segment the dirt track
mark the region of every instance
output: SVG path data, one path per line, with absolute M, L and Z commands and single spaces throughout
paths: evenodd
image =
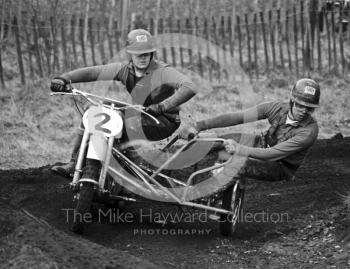
M 349 248 L 340 241 L 347 231 L 347 209 L 340 194 L 346 194 L 350 189 L 350 138 L 318 141 L 310 153 L 304 166 L 300 168 L 297 179 L 292 182 L 264 182 L 252 181 L 248 183 L 244 209 L 245 219 L 240 222 L 237 233 L 234 237 L 227 238 L 220 236 L 217 223 L 208 219 L 161 223 L 157 219 L 160 213 L 179 214 L 187 217 L 190 213 L 173 206 L 138 204 L 127 206 L 123 212 L 113 211 L 115 219 L 103 218 L 97 223 L 99 212 L 107 213 L 105 208 L 96 208 L 95 222 L 89 226 L 84 237 L 79 237 L 69 232 L 66 214 L 73 206 L 71 193 L 66 187 L 67 180 L 52 174 L 48 167 L 33 169 L 0 171 L 1 184 L 0 189 L 0 264 L 6 268 L 170 268 L 350 268 Z

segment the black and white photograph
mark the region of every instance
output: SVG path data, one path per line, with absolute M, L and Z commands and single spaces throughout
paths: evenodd
M 350 0 L 4 0 L 0 0 L 0 268 L 105 268 L 180 268 L 228 268 L 350 268 Z

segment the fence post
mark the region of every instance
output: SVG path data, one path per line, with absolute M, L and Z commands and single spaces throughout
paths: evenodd
M 101 21 L 99 17 L 97 20 L 97 30 L 96 28 L 97 35 L 97 39 L 101 59 L 101 63 L 104 64 L 106 63 L 106 57 L 104 47 L 104 38 L 103 40 L 104 35 L 102 34 L 103 32 L 103 24 L 102 26 Z
M 230 55 L 233 59 L 234 51 L 234 31 L 232 30 L 232 26 L 233 20 L 232 22 L 233 17 L 229 16 L 228 17 L 228 27 L 229 39 L 228 37 L 230 51 Z
M 295 56 L 295 60 L 296 74 L 298 78 L 299 76 L 299 72 L 298 55 L 298 36 L 297 19 L 296 6 L 293 7 L 294 29 L 294 43 L 295 49 L 294 47 Z
M 269 60 L 267 46 L 267 41 L 265 27 L 264 17 L 264 13 L 262 12 L 260 12 L 260 16 L 262 29 L 263 38 L 264 48 L 265 57 L 266 69 L 267 74 L 269 74 Z
M 332 61 L 331 44 L 330 26 L 328 15 L 328 13 L 325 8 L 324 11 L 324 16 L 326 24 L 327 37 L 328 53 L 328 70 L 330 73 L 331 69 Z
M 254 13 L 254 17 L 253 21 L 254 27 L 253 35 L 254 51 L 254 63 L 255 67 L 256 79 L 260 78 L 259 77 L 258 61 L 257 52 L 257 15 L 258 14 Z
M 163 18 L 160 18 L 158 24 L 158 32 L 159 34 L 163 34 L 165 31 L 164 27 L 165 29 Z M 167 60 L 167 52 L 165 47 L 163 47 L 162 49 L 163 59 L 162 59 L 165 63 L 169 62 Z
M 21 82 L 24 86 L 26 83 L 24 69 L 22 54 L 21 45 L 20 47 L 21 42 L 20 39 L 19 28 L 16 15 L 15 17 L 14 15 L 14 22 L 13 20 L 14 25 L 14 29 L 16 44 L 17 56 L 18 62 L 21 78 Z
M 223 62 L 224 68 L 226 71 L 227 56 L 226 43 L 226 39 L 225 22 L 225 17 L 223 16 L 221 16 L 221 20 L 220 29 L 219 33 L 220 33 L 222 45 L 223 55 Z M 226 72 L 225 75 L 226 77 Z
M 84 19 L 80 18 L 79 21 L 80 43 L 82 51 L 83 60 L 85 67 L 87 64 L 87 62 L 85 49 L 84 32 Z
M 184 63 L 183 50 L 182 46 L 183 42 L 182 37 L 181 20 L 179 19 L 177 19 L 177 25 L 178 33 L 180 34 L 179 38 L 180 38 L 179 42 L 180 44 L 179 51 L 180 57 L 180 61 L 181 67 L 184 67 Z
M 251 51 L 250 38 L 251 40 L 249 28 L 248 15 L 249 14 L 245 13 L 245 22 L 247 38 L 248 57 L 248 71 L 250 78 L 251 76 L 251 68 L 252 64 L 251 59 Z
M 206 18 L 204 18 L 204 34 L 206 41 L 206 45 L 207 55 L 206 60 L 207 58 L 207 65 L 209 76 L 209 81 L 212 81 L 212 66 L 210 62 L 211 60 L 210 52 L 210 48 L 209 31 L 208 22 Z
M 320 29 L 319 18 L 319 14 L 317 11 L 316 24 L 316 31 L 317 45 L 317 49 L 318 67 L 318 71 L 321 72 L 322 70 L 322 61 L 321 44 Z
M 77 22 L 75 15 L 73 14 L 71 21 L 71 30 L 70 35 L 71 33 L 70 37 L 72 42 L 72 48 L 74 57 L 75 65 L 77 64 L 78 60 L 76 47 L 75 32 L 76 20 Z
M 119 44 L 120 34 L 118 28 L 118 21 L 116 20 L 114 20 L 114 34 L 115 38 L 116 52 L 118 53 L 120 50 L 120 42 Z
M 199 19 L 196 15 L 195 20 L 195 31 L 197 44 L 198 50 L 198 66 L 201 78 L 202 76 L 203 78 L 203 72 L 202 55 L 201 50 L 202 48 L 201 43 L 199 39 L 200 35 L 199 30 Z
M 43 77 L 43 70 L 41 56 L 39 48 L 38 40 L 37 25 L 36 17 L 34 16 L 32 19 L 33 32 L 34 36 L 34 43 L 36 55 L 36 61 L 38 66 L 39 74 L 40 77 Z
M 339 41 L 340 53 L 341 59 L 342 71 L 342 75 L 344 75 L 345 71 L 345 64 L 344 49 L 343 42 L 344 27 L 342 22 L 343 18 L 343 5 L 341 2 L 339 12 L 339 26 L 338 30 L 339 36 Z
M 93 65 L 94 65 L 98 64 L 96 63 L 95 52 L 94 35 L 93 28 L 93 18 L 89 18 L 88 22 L 89 36 L 91 52 Z
M 304 19 L 304 1 L 300 1 L 300 26 L 301 36 L 302 54 L 302 58 L 303 68 L 305 72 L 305 70 L 307 65 L 308 64 L 304 62 L 308 59 L 305 58 L 306 56 L 304 36 L 305 37 Z
M 192 46 L 192 34 L 191 27 L 192 27 L 190 18 L 186 18 L 186 33 L 188 37 L 187 41 L 188 43 L 188 47 L 191 48 Z M 193 63 L 192 62 L 192 49 L 188 49 L 189 64 L 191 67 Z
M 151 34 L 154 35 L 155 29 L 154 22 L 153 18 L 150 18 L 149 21 L 149 29 Z
M 280 62 L 282 69 L 284 69 L 284 65 L 283 50 L 282 41 L 283 43 L 283 36 L 281 20 L 281 11 L 279 8 L 277 11 L 277 15 L 278 33 L 278 40 L 279 48 Z
M 311 40 L 310 39 L 310 27 L 307 27 L 306 30 L 306 41 L 304 55 L 304 62 L 303 60 L 304 66 L 304 70 L 310 71 L 311 69 L 311 52 L 312 42 L 310 45 Z
M 176 66 L 176 54 L 174 45 L 174 41 L 173 36 L 174 35 L 170 34 L 170 49 L 172 60 L 173 66 L 177 67 Z M 169 15 L 168 20 L 169 33 L 173 33 L 174 32 L 173 29 L 172 17 L 170 16 Z
M 212 16 L 212 31 L 214 42 L 216 50 L 216 58 L 217 66 L 220 68 L 216 68 L 216 72 L 214 72 L 218 75 L 216 76 L 219 81 L 221 76 L 220 67 L 219 49 L 217 34 L 217 28 L 216 21 L 214 16 Z
M 112 36 L 111 30 L 109 26 L 108 19 L 106 18 L 104 18 L 104 25 L 106 32 L 108 44 L 109 54 L 109 58 L 112 59 L 114 55 L 113 51 Z
M 275 28 L 273 24 L 272 15 L 272 10 L 270 10 L 268 11 L 269 21 L 270 39 L 271 48 L 273 64 L 273 70 L 276 66 L 276 60 L 275 43 Z
M 238 36 L 239 52 L 239 58 L 240 66 L 243 67 L 243 63 L 242 50 L 242 38 L 240 26 L 240 18 L 239 16 L 235 17 L 237 18 L 237 32 Z
M 285 24 L 286 30 L 285 28 L 286 32 L 286 44 L 287 48 L 288 60 L 289 70 L 292 71 L 292 67 L 291 54 L 290 46 L 289 33 L 290 35 L 289 27 L 290 29 L 289 24 L 289 11 L 287 8 L 286 13 L 286 26 Z
M 3 67 L 2 60 L 2 48 L 0 48 L 0 80 L 2 88 L 6 88 L 4 77 Z
M 334 11 L 334 7 L 332 4 L 331 21 L 332 32 L 333 50 L 333 56 L 334 68 L 334 72 L 337 73 L 337 54 L 336 49 L 337 51 L 336 44 L 336 37 L 335 20 Z

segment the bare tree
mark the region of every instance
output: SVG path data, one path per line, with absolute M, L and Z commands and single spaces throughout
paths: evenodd
M 2 0 L 1 5 L 1 11 L 2 9 L 1 16 L 0 35 L 0 80 L 2 88 L 4 88 L 6 87 L 4 78 L 4 74 L 2 62 L 2 53 L 4 46 L 5 40 L 4 42 L 5 36 L 5 9 L 6 11 L 5 4 L 5 0 Z

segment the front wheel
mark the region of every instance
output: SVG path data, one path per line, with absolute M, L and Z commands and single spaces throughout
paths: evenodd
M 83 234 L 84 228 L 89 220 L 90 222 L 91 220 L 91 214 L 89 217 L 88 215 L 90 211 L 95 190 L 93 185 L 89 183 L 82 183 L 79 192 L 78 200 L 74 211 L 74 215 L 72 229 L 73 232 L 79 234 Z
M 223 193 L 222 204 L 222 208 L 231 212 L 230 214 L 222 214 L 220 218 L 220 231 L 222 235 L 226 236 L 230 236 L 235 232 L 238 222 L 239 217 L 241 214 L 243 204 L 244 196 L 245 189 L 240 187 L 239 180 L 237 180 L 234 184 L 226 189 Z

